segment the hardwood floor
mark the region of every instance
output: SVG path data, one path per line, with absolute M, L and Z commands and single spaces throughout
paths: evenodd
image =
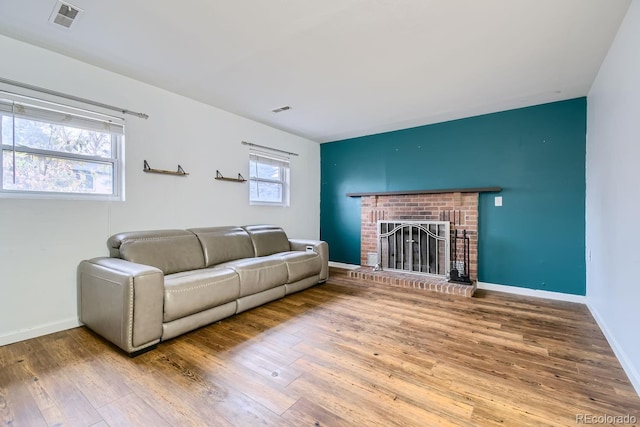
M 0 347 L 0 424 L 15 426 L 139 426 L 250 426 L 259 425 L 326 426 L 355 425 L 367 426 L 502 425 L 576 425 L 576 414 L 640 417 L 640 400 L 587 309 L 583 305 L 479 291 L 473 299 L 363 283 L 334 271 L 329 282 L 160 344 L 157 349 L 132 360 L 83 327 Z

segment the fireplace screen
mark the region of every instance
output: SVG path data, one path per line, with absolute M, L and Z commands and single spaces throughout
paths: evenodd
M 450 223 L 446 221 L 432 221 L 428 222 L 408 221 L 378 221 L 378 267 L 383 269 L 396 270 L 418 273 L 436 275 L 447 277 L 449 273 L 449 241 Z

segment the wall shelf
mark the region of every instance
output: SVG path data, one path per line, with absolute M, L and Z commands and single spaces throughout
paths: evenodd
M 356 193 L 347 193 L 346 196 L 351 197 L 376 196 L 397 195 L 431 194 L 452 193 L 473 193 L 496 192 L 502 191 L 502 187 L 483 187 L 479 188 L 465 188 L 443 189 L 417 190 L 395 191 L 368 192 Z
M 225 181 L 243 183 L 241 182 L 246 182 L 246 180 L 239 172 L 237 178 L 233 178 L 225 177 L 218 171 L 220 170 L 216 170 L 216 175 L 215 179 L 217 180 L 221 180 Z
M 172 171 L 159 169 L 155 169 L 151 168 L 146 160 L 144 160 L 143 171 L 143 172 L 150 173 L 164 174 L 168 175 L 185 176 L 189 175 L 189 173 L 186 173 L 183 168 L 179 165 L 178 166 L 177 171 Z

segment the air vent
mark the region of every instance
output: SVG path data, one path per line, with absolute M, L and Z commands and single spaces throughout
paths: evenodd
M 49 21 L 53 23 L 61 26 L 65 28 L 70 28 L 71 26 L 83 11 L 79 8 L 73 5 L 60 1 L 58 1 L 55 6 L 51 15 Z
M 278 113 L 289 110 L 292 108 L 289 106 L 284 106 L 272 110 L 272 112 L 277 113 Z

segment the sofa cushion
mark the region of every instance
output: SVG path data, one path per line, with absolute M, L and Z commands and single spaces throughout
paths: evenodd
M 205 267 L 203 252 L 199 240 L 193 233 L 183 230 L 159 230 L 151 231 L 126 232 L 117 234 L 108 239 L 108 245 L 111 257 L 117 257 L 131 262 L 153 266 L 163 271 L 164 275 L 185 271 L 200 269 Z
M 271 255 L 268 258 L 280 259 L 284 261 L 287 267 L 288 277 L 287 283 L 292 283 L 308 277 L 318 275 L 322 268 L 322 262 L 320 257 L 316 252 L 311 252 L 291 251 L 293 252 L 288 252 Z
M 239 227 L 209 227 L 188 229 L 195 234 L 200 241 L 204 254 L 206 266 L 209 267 L 232 260 L 255 257 L 253 244 L 249 235 L 245 230 Z
M 235 300 L 239 297 L 240 289 L 238 273 L 231 269 L 203 269 L 172 274 L 165 277 L 164 296 L 164 322 L 168 322 L 224 304 Z
M 285 284 L 287 280 L 288 276 L 287 268 L 285 263 L 282 259 L 270 258 L 251 258 L 240 260 L 232 261 L 218 265 L 214 268 L 229 268 L 234 270 L 239 275 L 240 281 L 240 297 L 245 296 L 266 290 Z
M 266 256 L 276 253 L 289 251 L 291 250 L 288 238 L 286 234 L 282 228 L 272 225 L 252 225 L 243 227 L 251 237 L 255 252 L 255 256 Z

